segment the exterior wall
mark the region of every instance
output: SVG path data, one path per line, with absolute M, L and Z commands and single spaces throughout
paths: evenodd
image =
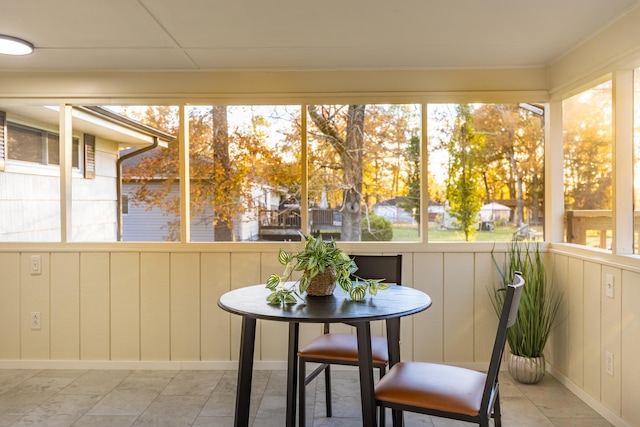
M 0 241 L 17 242 L 35 241 L 42 242 L 59 242 L 61 237 L 60 226 L 60 184 L 59 171 L 56 166 L 46 166 L 8 160 L 5 172 L 0 170 Z M 117 143 L 96 138 L 96 178 L 86 180 L 78 169 L 73 170 L 73 241 L 116 241 L 116 176 L 115 165 L 117 153 Z M 81 139 L 81 135 L 73 135 Z
M 136 206 L 134 202 L 130 200 L 127 214 L 123 214 L 122 221 L 123 228 L 122 233 L 122 241 L 145 241 L 149 242 L 154 241 L 158 242 L 165 241 L 169 234 L 167 227 L 167 223 L 178 219 L 174 216 L 165 215 L 163 210 L 156 207 L 147 210 L 147 205 L 142 205 Z M 137 184 L 130 182 L 123 182 L 122 187 L 122 191 L 123 195 L 130 195 L 136 190 Z M 164 184 L 160 183 L 149 183 L 151 188 L 159 188 Z M 180 193 L 177 184 L 172 194 L 177 197 Z
M 86 179 L 79 176 L 73 179 L 72 195 L 73 241 L 82 242 L 115 242 L 117 238 L 117 199 L 116 166 L 118 146 L 115 142 L 96 137 L 96 146 L 95 161 L 96 173 L 94 179 Z
M 0 241 L 41 241 L 45 242 L 60 241 L 60 188 L 58 176 L 29 174 L 18 172 L 11 172 L 12 168 L 10 160 L 5 172 L 0 171 Z

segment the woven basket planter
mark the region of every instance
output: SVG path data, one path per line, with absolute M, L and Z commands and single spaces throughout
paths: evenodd
M 336 286 L 336 275 L 334 269 L 328 269 L 323 273 L 318 273 L 315 277 L 311 279 L 310 283 L 306 291 L 307 295 L 312 296 L 327 296 L 332 295 Z

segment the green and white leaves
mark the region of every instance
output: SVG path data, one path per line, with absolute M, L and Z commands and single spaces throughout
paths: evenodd
M 266 300 L 270 304 L 293 304 L 303 299 L 299 296 L 308 289 L 310 283 L 313 278 L 329 269 L 335 272 L 337 282 L 353 301 L 362 301 L 366 296 L 367 292 L 374 297 L 379 290 L 388 289 L 388 285 L 381 283 L 384 279 L 358 279 L 352 283 L 352 275 L 357 271 L 358 267 L 350 256 L 338 247 L 334 240 L 324 241 L 322 237 L 318 238 L 300 233 L 304 241 L 304 250 L 298 251 L 295 255 L 282 249 L 278 253 L 278 262 L 285 267 L 283 275 L 273 274 L 268 277 L 266 287 L 272 291 Z M 291 277 L 294 271 L 304 272 L 298 281 L 291 281 Z

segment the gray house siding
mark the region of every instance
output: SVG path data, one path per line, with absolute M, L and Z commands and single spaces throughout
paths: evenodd
M 168 223 L 178 219 L 176 216 L 168 214 L 163 210 L 159 208 L 146 205 L 135 206 L 134 202 L 130 200 L 128 204 L 128 213 L 123 215 L 123 226 L 122 241 L 166 241 L 169 236 L 169 232 Z M 191 241 L 198 242 L 210 242 L 214 240 L 213 225 L 197 219 L 191 221 Z M 125 182 L 122 187 L 123 195 L 130 196 L 135 190 L 138 185 L 134 182 Z M 179 189 L 176 184 L 172 190 L 171 195 L 177 197 L 179 194 Z M 165 184 L 159 182 L 147 184 L 154 188 L 159 188 Z

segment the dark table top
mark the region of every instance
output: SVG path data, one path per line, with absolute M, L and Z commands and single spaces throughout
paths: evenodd
M 306 323 L 351 323 L 371 321 L 405 316 L 420 312 L 428 308 L 432 304 L 429 296 L 423 292 L 406 286 L 390 285 L 389 289 L 378 291 L 377 295 L 373 297 L 369 295 L 362 301 L 353 301 L 337 286 L 332 296 L 315 297 L 303 295 L 305 301 L 294 304 L 276 305 L 267 304 L 266 299 L 270 292 L 264 284 L 241 288 L 228 292 L 221 296 L 218 302 L 219 307 L 231 313 L 258 319 Z

